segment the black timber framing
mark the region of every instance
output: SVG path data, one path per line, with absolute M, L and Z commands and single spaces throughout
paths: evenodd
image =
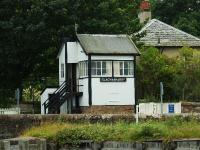
M 91 55 L 88 55 L 88 87 L 89 101 L 89 106 L 93 105 L 92 104 L 92 85 L 91 72 Z
M 136 56 L 134 56 L 134 80 L 135 94 L 135 102 L 134 109 L 136 114 L 136 107 L 138 104 L 137 94 L 137 90 L 136 85 L 137 87 L 136 80 L 137 77 L 136 72 Z
M 140 53 L 118 53 L 120 54 L 112 53 L 89 53 L 88 55 L 98 56 L 96 55 L 101 56 L 140 56 Z M 86 54 L 87 56 L 87 53 Z
M 68 61 L 67 48 L 67 44 L 68 40 L 66 38 L 64 42 L 65 48 L 65 81 L 69 80 L 68 79 Z

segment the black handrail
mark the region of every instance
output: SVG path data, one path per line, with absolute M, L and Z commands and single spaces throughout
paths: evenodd
M 79 93 L 79 90 L 75 90 L 74 87 L 81 86 L 83 85 L 73 85 L 73 81 L 69 79 L 68 81 L 64 81 L 59 87 L 52 95 L 52 96 L 47 99 L 42 105 L 44 105 L 44 110 L 46 115 L 46 111 L 48 107 L 48 113 L 58 113 L 60 109 L 60 105 L 61 107 L 63 103 L 68 99 L 78 93 Z
M 57 90 L 53 92 L 52 95 L 57 93 L 64 84 L 65 86 L 66 81 L 65 81 L 56 89 Z M 49 98 L 47 99 L 46 99 L 44 103 L 41 105 L 44 105 L 48 100 L 49 102 Z
M 52 101 L 50 100 L 56 98 L 57 98 L 58 94 L 60 98 L 62 96 L 67 92 L 67 88 L 68 89 L 70 88 L 67 86 L 70 86 L 69 82 L 67 85 L 67 81 L 65 85 L 66 86 L 61 87 L 63 88 L 61 89 L 56 93 L 55 94 L 54 96 L 50 97 L 48 103 L 46 105 L 47 108 L 50 101 L 51 101 L 51 105 L 55 104 L 57 101 Z M 68 92 L 72 92 L 70 91 L 68 91 Z

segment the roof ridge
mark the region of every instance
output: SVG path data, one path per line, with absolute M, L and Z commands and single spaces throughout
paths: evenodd
M 140 31 L 136 33 L 137 34 L 135 35 L 140 34 L 146 30 L 146 28 L 148 28 L 151 24 L 155 22 L 156 19 L 152 19 L 148 21 L 145 25 L 145 27 L 144 25 Z
M 115 37 L 124 37 L 128 35 L 126 34 L 76 34 L 78 35 L 82 35 L 95 36 L 102 36 Z

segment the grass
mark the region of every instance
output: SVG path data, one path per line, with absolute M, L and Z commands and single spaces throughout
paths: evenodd
M 34 127 L 24 132 L 22 136 L 26 136 L 41 137 L 62 144 L 68 143 L 71 144 L 78 144 L 82 140 L 93 140 L 97 142 L 108 141 L 112 140 L 113 141 L 137 141 L 152 140 L 156 140 L 160 139 L 162 140 L 169 141 L 174 139 L 191 138 L 200 138 L 200 123 L 195 119 L 191 118 L 173 117 L 175 118 L 170 118 L 163 120 L 156 121 L 150 120 L 143 122 L 138 123 L 140 124 L 120 122 L 112 124 L 106 124 L 100 123 L 92 124 L 86 123 L 74 124 L 59 122 L 61 123 L 46 123 L 38 127 Z

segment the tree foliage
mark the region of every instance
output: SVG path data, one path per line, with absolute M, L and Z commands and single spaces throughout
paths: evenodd
M 184 47 L 180 49 L 180 56 L 178 60 L 177 59 L 176 67 L 177 73 L 174 79 L 174 90 L 179 97 L 179 99 L 185 100 L 189 100 L 198 101 L 200 100 L 200 52 L 194 49 L 186 47 Z
M 74 27 L 76 22 L 79 26 L 78 33 L 99 33 L 103 34 L 105 33 L 109 34 L 120 33 L 133 33 L 140 29 L 137 17 L 137 8 L 140 0 L 72 0 L 1 0 L 0 3 L 0 67 L 0 76 L 1 80 L 0 89 L 14 89 L 17 87 L 21 86 L 24 80 L 33 80 L 33 82 L 47 76 L 57 76 L 58 71 L 56 56 L 58 52 L 62 38 L 67 37 L 74 38 L 75 34 Z
M 146 48 L 143 50 L 137 67 L 138 71 L 137 85 L 138 89 L 139 98 L 144 98 L 150 100 L 150 101 L 155 100 L 159 100 L 159 82 L 163 81 L 164 85 L 164 98 L 168 101 L 181 100 L 196 101 L 200 101 L 200 52 L 194 49 L 188 47 L 184 47 L 180 49 L 180 54 L 178 58 L 170 58 L 160 53 L 158 49 L 154 48 Z
M 143 48 L 142 50 L 142 54 L 139 60 L 137 68 L 137 81 L 137 85 L 139 93 L 139 97 L 142 98 L 146 98 L 150 100 L 155 100 L 159 98 L 159 87 L 161 81 L 165 84 L 165 91 L 166 91 L 165 95 L 169 98 L 171 97 L 173 91 L 172 88 L 172 82 L 171 82 L 174 76 L 175 70 L 173 67 L 172 62 L 168 60 L 166 56 L 161 54 L 159 50 L 155 48 L 149 47 L 151 48 Z
M 200 25 L 199 21 L 200 17 L 200 1 L 198 0 L 158 0 L 152 0 L 152 5 L 153 17 L 160 19 L 160 20 L 172 25 L 184 31 L 197 36 L 200 36 Z

